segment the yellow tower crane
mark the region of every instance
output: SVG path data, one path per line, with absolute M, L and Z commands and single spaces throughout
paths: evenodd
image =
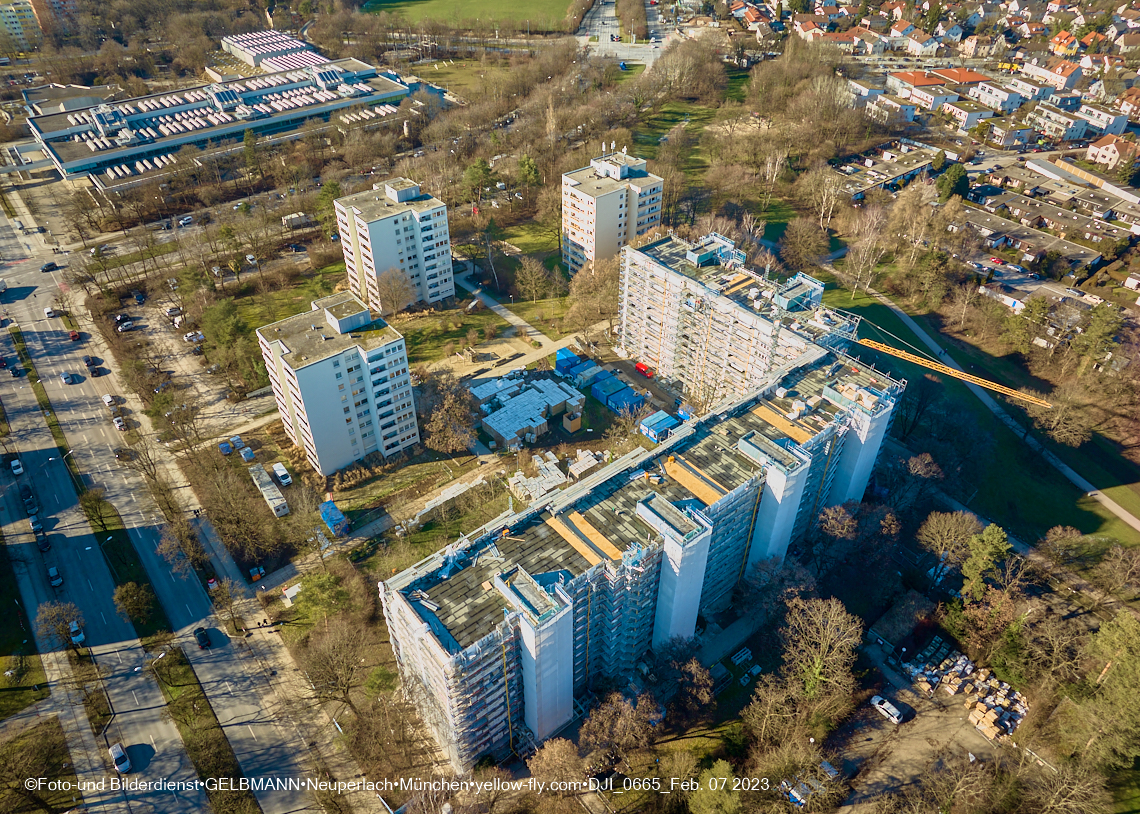
M 858 340 L 859 344 L 913 363 L 929 369 L 1002 394 L 1010 398 L 1048 408 L 1053 405 L 1044 400 L 995 383 L 926 359 L 911 353 L 903 351 L 877 341 L 863 338 Z

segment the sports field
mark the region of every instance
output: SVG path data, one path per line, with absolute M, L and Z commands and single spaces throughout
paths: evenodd
M 401 14 L 412 21 L 428 18 L 446 21 L 453 24 L 466 20 L 512 21 L 524 24 L 529 19 L 534 30 L 560 28 L 567 14 L 571 0 L 529 0 L 524 4 L 514 0 L 473 0 L 469 3 L 456 0 L 368 0 L 363 7 L 366 12 L 377 12 L 384 11 Z

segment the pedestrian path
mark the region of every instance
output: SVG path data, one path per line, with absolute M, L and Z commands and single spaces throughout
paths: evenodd
M 455 277 L 455 283 L 466 290 L 478 299 L 489 309 L 516 328 L 517 336 L 542 343 L 544 348 L 553 342 L 548 337 L 484 292 L 481 287 L 471 279 L 472 267 L 471 261 L 464 261 L 466 270 L 462 275 Z

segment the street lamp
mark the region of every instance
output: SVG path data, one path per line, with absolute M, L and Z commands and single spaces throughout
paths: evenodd
M 74 450 L 69 450 L 68 452 L 57 460 L 63 460 L 74 452 Z M 49 462 L 57 459 L 55 456 L 47 458 Z

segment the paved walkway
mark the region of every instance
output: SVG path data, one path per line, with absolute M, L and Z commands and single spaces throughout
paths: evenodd
M 471 279 L 472 270 L 472 261 L 463 261 L 466 271 L 461 275 L 454 278 L 456 285 L 463 288 L 476 297 L 489 309 L 501 317 L 516 329 L 518 336 L 542 343 L 545 352 L 541 355 L 548 355 L 551 351 L 546 349 L 548 345 L 552 345 L 553 341 L 500 303 L 489 295 L 484 293 L 481 287 Z
M 965 386 L 1004 424 L 1075 486 L 1100 503 L 1115 515 L 1135 529 L 1140 532 L 1140 520 L 1103 493 L 1093 484 L 1062 461 L 1031 435 L 1026 434 L 1025 430 L 985 389 L 964 381 Z M 886 296 L 873 289 L 868 289 L 868 293 L 895 313 L 925 346 L 946 366 L 962 372 L 966 372 L 924 328 Z M 828 263 L 824 267 L 838 276 L 838 272 Z

